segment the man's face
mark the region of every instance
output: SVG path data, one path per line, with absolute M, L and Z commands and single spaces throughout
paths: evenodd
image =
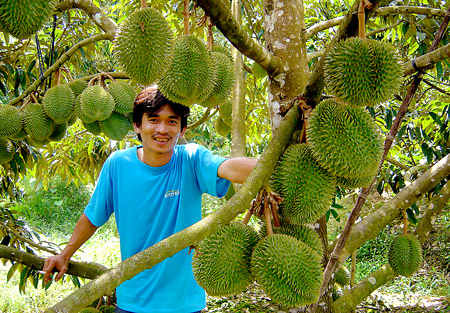
M 159 113 L 145 113 L 142 118 L 141 126 L 134 125 L 135 132 L 141 135 L 143 147 L 146 154 L 150 153 L 152 156 L 171 157 L 174 147 L 177 142 L 179 137 L 183 136 L 186 129 L 181 129 L 181 120 L 180 116 L 176 115 L 169 105 L 165 105 Z

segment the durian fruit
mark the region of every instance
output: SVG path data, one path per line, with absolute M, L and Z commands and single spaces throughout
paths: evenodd
M 276 234 L 283 234 L 288 235 L 295 238 L 300 241 L 308 245 L 314 251 L 319 255 L 323 255 L 324 250 L 322 242 L 318 233 L 312 229 L 308 227 L 303 225 L 299 225 L 283 223 L 280 227 L 273 227 L 273 232 Z M 265 224 L 263 225 L 260 231 L 261 237 L 265 237 L 267 232 Z
M 230 128 L 232 125 L 232 101 L 231 99 L 227 99 L 226 101 L 222 103 L 219 107 L 219 113 L 223 120 L 225 124 L 229 126 Z
M 192 265 L 194 276 L 200 286 L 211 296 L 224 296 L 238 293 L 243 291 L 249 284 L 253 282 L 253 277 L 250 271 L 250 261 L 252 252 L 259 239 L 257 232 L 250 226 L 237 222 L 231 222 L 230 224 L 223 227 L 199 243 L 197 253 L 193 257 Z
M 114 99 L 115 103 L 115 107 L 114 111 L 124 114 L 131 113 L 133 109 L 134 100 L 136 96 L 136 94 L 132 86 L 126 82 L 117 80 L 112 82 L 108 86 L 108 90 Z
M 118 141 L 123 140 L 130 130 L 132 130 L 132 124 L 128 117 L 122 114 L 117 113 L 113 112 L 110 117 L 103 121 L 99 122 L 100 127 L 103 133 L 108 137 L 113 140 L 117 140 Z
M 211 48 L 211 52 L 218 52 L 223 54 L 229 58 L 231 62 L 234 62 L 234 59 L 229 48 L 226 47 L 219 44 L 213 44 Z
M 251 67 L 252 72 L 253 76 L 257 79 L 263 78 L 267 76 L 267 71 L 257 63 L 255 62 L 254 62 Z
M 94 122 L 94 119 L 91 118 L 85 114 L 83 112 L 81 109 L 81 104 L 80 100 L 81 96 L 80 94 L 79 96 L 75 98 L 74 111 L 74 115 L 80 119 L 83 123 L 87 123 L 88 124 Z
M 103 313 L 114 313 L 115 311 L 115 306 L 109 305 L 111 306 L 106 305 L 102 305 L 101 307 L 100 305 L 99 311 Z
M 24 129 L 31 139 L 37 141 L 43 141 L 53 132 L 54 124 L 53 120 L 48 117 L 45 113 L 44 109 L 42 105 L 38 103 L 28 103 L 23 109 L 23 121 Z
M 313 303 L 318 300 L 319 294 L 323 279 L 322 274 L 321 256 L 316 253 L 306 244 L 290 236 L 282 234 L 275 234 L 266 237 L 258 243 L 253 252 L 251 262 L 251 270 L 257 281 L 262 287 L 266 293 L 274 302 L 282 304 L 288 307 L 294 307 L 307 305 Z
M 53 132 L 49 135 L 48 139 L 52 141 L 59 141 L 64 138 L 68 125 L 68 123 L 66 122 L 61 124 L 56 124 L 54 127 Z
M 9 105 L 0 106 L 0 138 L 11 138 L 18 134 L 22 129 L 22 118 L 21 113 L 16 107 Z
M 217 73 L 214 69 L 209 53 L 204 43 L 199 39 L 193 35 L 185 35 L 178 38 L 175 42 L 173 59 L 167 71 L 157 83 L 162 94 L 170 100 L 189 107 L 195 103 L 201 103 L 212 93 L 214 86 L 214 79 Z
M 154 8 L 149 7 L 139 9 L 134 12 L 125 20 L 119 25 L 119 29 L 116 37 L 114 41 L 114 48 L 115 54 L 119 63 L 127 74 L 139 83 L 146 86 L 152 84 L 163 75 L 169 65 L 172 58 L 173 42 L 173 34 L 170 26 L 161 13 Z
M 231 131 L 231 127 L 226 124 L 220 115 L 216 118 L 214 125 L 215 127 L 215 129 L 220 136 L 226 137 Z
M 57 124 L 61 124 L 67 122 L 71 116 L 74 110 L 74 105 L 75 97 L 73 92 L 71 88 L 66 84 L 60 84 L 48 89 L 44 96 L 42 100 L 42 104 L 47 115 Z
M 95 121 L 101 121 L 106 119 L 110 116 L 114 109 L 115 105 L 114 99 L 110 93 L 98 85 L 94 85 L 88 87 L 84 90 L 80 96 L 80 107 L 82 112 L 89 118 Z
M 13 159 L 15 152 L 14 147 L 12 143 L 9 139 L 4 139 L 0 138 L 0 164 L 5 164 L 9 162 Z
M 365 177 L 353 178 L 337 177 L 337 185 L 346 188 L 347 188 L 368 187 L 374 178 L 374 176 L 369 176 Z
M 384 143 L 379 130 L 375 122 L 370 115 L 364 108 L 352 107 L 347 106 L 332 99 L 328 99 L 321 102 L 312 112 L 309 126 L 307 130 L 307 137 L 315 157 L 319 164 L 336 176 L 351 179 L 358 179 L 370 177 L 374 177 L 377 172 L 382 156 Z
M 0 28 L 6 31 L 16 38 L 19 39 L 26 39 L 41 29 L 46 22 L 50 20 L 54 8 L 55 2 L 51 0 L 0 0 Z
M 340 285 L 342 286 L 346 286 L 350 284 L 350 272 L 347 267 L 346 267 L 343 265 L 336 271 L 335 276 L 335 282 Z
M 95 121 L 91 123 L 87 123 L 83 122 L 83 125 L 91 134 L 96 135 L 100 135 L 102 132 L 102 130 L 100 126 L 100 122 L 99 121 Z
M 235 77 L 234 66 L 232 62 L 225 54 L 218 52 L 211 52 L 210 55 L 212 61 L 214 65 L 217 69 L 217 73 L 214 80 L 214 84 L 213 89 L 209 97 L 201 103 L 202 106 L 207 107 L 212 107 L 223 104 L 230 97 L 233 86 L 235 82 Z
M 72 92 L 73 92 L 75 97 L 78 97 L 88 86 L 88 82 L 85 80 L 81 78 L 79 79 L 77 79 L 67 84 L 67 86 L 71 88 Z
M 290 223 L 299 225 L 313 222 L 325 214 L 331 204 L 335 191 L 335 187 L 336 181 L 334 176 L 320 166 L 313 156 L 310 146 L 306 144 L 295 144 L 288 147 L 279 161 L 272 175 L 270 184 L 274 190 L 284 199 L 280 206 L 280 215 Z
M 394 47 L 386 43 L 371 39 L 349 38 L 348 39 L 338 42 L 330 51 L 326 58 L 324 69 L 324 74 L 325 82 L 332 95 L 349 105 L 354 106 L 372 106 L 387 101 L 398 91 L 402 83 L 403 71 Z
M 421 245 L 418 239 L 414 235 L 410 234 L 400 234 L 392 241 L 390 247 L 388 255 L 389 264 L 394 271 L 400 275 L 408 277 L 415 273 L 420 267 L 422 262 L 422 250 Z

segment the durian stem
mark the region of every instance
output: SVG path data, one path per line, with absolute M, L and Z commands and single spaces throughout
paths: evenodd
M 184 0 L 184 8 L 183 13 L 184 17 L 183 22 L 184 20 L 184 34 L 187 35 L 189 34 L 189 0 Z
M 356 262 L 357 250 L 356 250 L 352 253 L 351 268 L 351 272 L 350 287 L 352 288 L 355 284 L 355 280 L 356 266 Z
M 38 103 L 38 101 L 35 95 L 33 94 L 35 93 L 31 93 L 30 96 L 33 101 L 33 103 Z
M 214 39 L 212 29 L 212 24 L 209 16 L 207 16 L 207 20 L 206 21 L 208 29 L 207 38 L 207 44 L 208 50 L 211 50 L 214 43 Z
M 111 81 L 115 81 L 115 79 L 109 74 L 105 72 L 103 72 L 102 74 L 101 72 L 102 78 L 104 76 L 110 79 Z
M 145 0 L 141 0 L 141 8 L 147 8 L 147 1 Z
M 303 113 L 303 126 L 301 135 L 300 139 L 300 143 L 306 143 L 307 141 L 306 132 L 309 124 L 309 120 L 310 116 L 312 110 L 311 107 L 307 105 L 304 99 L 302 99 L 299 101 L 299 105 Z
M 249 209 L 244 217 L 242 221 L 243 224 L 247 225 L 253 213 L 251 209 Z
M 365 31 L 365 9 L 364 0 L 360 0 L 360 3 L 358 13 L 359 31 L 359 38 L 365 39 L 366 38 Z
M 405 234 L 405 236 L 408 232 L 408 219 L 407 215 L 406 210 L 402 210 L 403 218 L 403 234 Z
M 274 206 L 271 205 L 271 208 L 274 224 L 275 227 L 280 227 L 281 225 L 278 215 L 277 210 Z
M 273 235 L 273 230 L 271 220 L 271 215 L 268 202 L 266 201 L 264 201 L 264 214 L 267 231 L 267 234 L 268 236 Z

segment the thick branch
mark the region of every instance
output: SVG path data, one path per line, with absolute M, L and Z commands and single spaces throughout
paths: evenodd
M 90 19 L 97 25 L 106 33 L 114 34 L 116 32 L 117 28 L 116 24 L 103 13 L 97 6 L 93 4 L 91 0 L 67 0 L 56 5 L 56 10 L 63 12 L 71 9 L 76 8 L 80 9 L 87 13 Z
M 298 106 L 294 106 L 286 116 L 284 123 L 274 135 L 269 145 L 265 150 L 255 168 L 236 194 L 219 209 L 199 222 L 169 237 L 149 248 L 131 257 L 120 263 L 114 268 L 84 286 L 45 312 L 77 312 L 96 299 L 112 290 L 123 282 L 133 277 L 143 270 L 151 268 L 165 259 L 190 246 L 195 246 L 198 242 L 211 234 L 220 227 L 229 223 L 239 214 L 244 212 L 250 205 L 251 201 L 260 189 L 268 180 L 280 156 L 291 137 L 299 117 L 299 111 Z
M 98 36 L 91 37 L 81 41 L 74 45 L 66 52 L 48 69 L 44 72 L 42 76 L 37 78 L 20 96 L 12 100 L 9 104 L 14 105 L 18 103 L 24 99 L 32 92 L 37 89 L 40 84 L 56 70 L 58 69 L 73 55 L 82 47 L 97 41 L 104 40 L 112 40 L 114 34 L 108 33 L 97 35 Z
M 29 253 L 21 251 L 17 249 L 8 246 L 0 245 L 0 258 L 11 260 L 37 270 L 41 270 L 43 267 L 45 259 Z M 91 263 L 70 261 L 68 270 L 66 274 L 77 276 L 83 278 L 94 279 L 107 271 L 108 269 L 102 265 L 97 263 Z
M 435 64 L 445 59 L 450 58 L 450 44 L 448 44 L 432 52 L 426 54 L 415 59 L 414 60 L 416 67 L 424 69 L 432 67 Z M 407 75 L 414 73 L 416 70 L 413 66 L 411 61 L 407 62 L 403 65 L 404 67 L 404 74 Z
M 349 312 L 353 309 L 364 299 L 376 289 L 394 279 L 397 275 L 387 263 L 379 269 L 368 276 L 346 293 L 343 296 L 333 303 L 335 313 L 340 313 Z M 432 224 L 443 209 L 450 196 L 450 182 L 447 182 L 437 195 L 434 196 L 415 230 L 415 234 L 421 243 L 425 241 L 429 234 L 432 228 Z
M 282 61 L 277 57 L 272 55 L 266 51 L 264 47 L 251 38 L 249 34 L 245 31 L 234 17 L 227 4 L 222 0 L 197 0 L 198 5 L 202 8 L 215 24 L 217 27 L 230 42 L 235 47 L 243 54 L 260 64 L 271 76 L 276 76 L 284 71 Z

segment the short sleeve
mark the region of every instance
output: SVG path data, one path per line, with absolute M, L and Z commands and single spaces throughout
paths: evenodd
M 185 146 L 194 158 L 194 167 L 196 174 L 198 183 L 201 191 L 212 196 L 222 197 L 226 194 L 231 183 L 227 180 L 217 176 L 219 166 L 223 162 L 228 159 L 223 157 L 215 155 L 209 150 L 202 146 L 190 144 Z
M 112 154 L 106 161 L 103 166 L 98 179 L 92 196 L 89 202 L 84 211 L 85 214 L 91 223 L 97 227 L 99 227 L 106 223 L 114 210 L 113 203 L 113 187 L 112 180 Z

